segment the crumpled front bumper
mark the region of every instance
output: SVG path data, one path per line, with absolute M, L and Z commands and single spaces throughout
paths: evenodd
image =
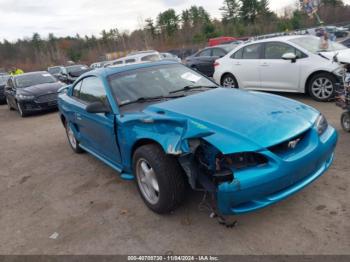
M 234 180 L 230 183 L 224 183 L 219 186 L 217 195 L 218 207 L 221 213 L 227 215 L 248 213 L 271 205 L 280 201 L 299 191 L 317 179 L 329 168 L 333 161 L 334 156 L 334 152 L 338 138 L 337 133 L 333 127 L 329 126 L 327 130 L 320 137 L 314 129 L 310 130 L 299 147 L 295 149 L 292 154 L 284 155 L 277 155 L 268 150 L 258 152 L 268 158 L 269 162 L 265 166 L 256 167 L 234 172 Z

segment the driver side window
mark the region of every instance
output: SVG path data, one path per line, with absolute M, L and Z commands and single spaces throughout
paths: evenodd
M 265 44 L 265 51 L 264 55 L 265 59 L 282 59 L 282 56 L 287 53 L 292 53 L 296 55 L 298 59 L 299 58 L 304 58 L 305 56 L 302 52 L 295 48 L 289 45 L 284 43 L 273 42 L 269 42 Z
M 79 98 L 81 85 L 82 85 L 83 80 L 80 81 L 74 86 L 73 91 L 73 95 L 71 96 L 78 98 Z
M 293 47 L 289 45 L 282 43 L 272 42 L 270 43 L 266 43 L 265 46 L 265 59 L 282 59 L 282 56 L 287 53 L 291 53 L 296 54 L 296 49 Z
M 107 99 L 107 97 L 104 86 L 102 82 L 99 78 L 95 77 L 86 77 L 88 78 L 84 78 L 80 86 L 79 99 L 87 104 L 89 104 L 95 102 L 101 102 L 106 105 L 108 104 Z

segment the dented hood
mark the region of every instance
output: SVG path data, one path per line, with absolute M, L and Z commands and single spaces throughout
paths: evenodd
M 217 88 L 213 90 L 153 105 L 145 109 L 144 113 L 160 113 L 167 117 L 182 118 L 197 123 L 211 131 L 210 135 L 203 138 L 215 146 L 224 153 L 231 153 L 243 151 L 255 151 L 281 143 L 309 129 L 314 123 L 319 113 L 312 108 L 296 101 L 277 96 L 264 93 L 242 91 L 234 89 Z
M 321 54 L 331 60 L 333 60 L 333 58 L 336 54 L 337 55 L 339 62 L 344 63 L 350 64 L 350 48 L 342 50 L 335 51 L 323 52 L 321 52 Z

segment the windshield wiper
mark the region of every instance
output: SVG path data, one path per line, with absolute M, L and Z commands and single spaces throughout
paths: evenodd
M 177 95 L 175 96 L 163 96 L 147 97 L 141 97 L 136 100 L 123 103 L 119 106 L 123 106 L 136 103 L 143 103 L 155 101 L 164 99 L 168 99 L 184 97 L 184 95 Z
M 197 89 L 208 88 L 212 89 L 210 88 L 217 88 L 217 86 L 201 86 L 190 85 L 186 86 L 181 89 L 169 92 L 171 93 L 169 94 L 172 94 L 180 92 L 192 90 Z

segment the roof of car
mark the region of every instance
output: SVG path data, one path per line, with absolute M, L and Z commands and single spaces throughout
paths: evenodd
M 169 65 L 174 64 L 178 64 L 177 62 L 169 61 L 155 61 L 157 62 L 139 63 L 133 64 L 129 64 L 124 66 L 116 67 L 111 67 L 95 69 L 95 70 L 88 72 L 88 74 L 97 74 L 105 77 L 110 75 L 138 69 L 151 67 L 154 66 Z
M 288 36 L 283 36 L 273 37 L 257 40 L 249 41 L 244 44 L 253 43 L 265 42 L 278 41 L 288 41 L 294 39 L 305 37 L 314 37 L 316 36 L 308 35 L 286 35 Z

